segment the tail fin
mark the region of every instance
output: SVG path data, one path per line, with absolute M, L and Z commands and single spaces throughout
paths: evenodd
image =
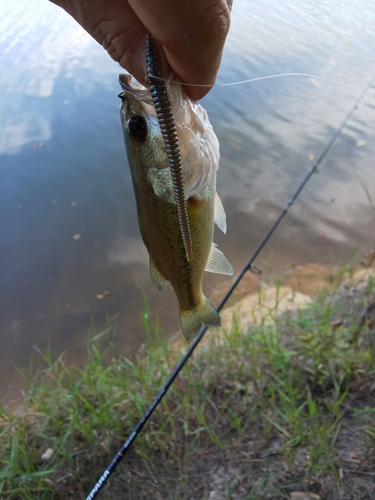
M 185 338 L 188 343 L 192 342 L 196 337 L 203 326 L 219 327 L 221 324 L 220 316 L 212 304 L 208 299 L 204 298 L 203 304 L 199 305 L 192 310 L 184 311 L 180 309 L 180 319 L 183 332 Z

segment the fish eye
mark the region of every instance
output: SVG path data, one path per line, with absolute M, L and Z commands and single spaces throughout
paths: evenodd
M 128 131 L 131 137 L 135 140 L 142 142 L 146 140 L 147 136 L 147 125 L 146 121 L 143 117 L 138 115 L 134 115 L 128 120 L 127 125 Z

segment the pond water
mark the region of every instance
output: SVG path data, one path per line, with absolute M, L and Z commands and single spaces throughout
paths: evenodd
M 179 330 L 177 302 L 171 289 L 162 294 L 153 289 L 148 272 L 148 258 L 138 231 L 135 203 L 118 114 L 119 105 L 117 75 L 120 68 L 94 40 L 62 10 L 44 0 L 21 0 L 0 6 L 0 176 L 1 202 L 0 225 L 1 278 L 0 299 L 0 390 L 5 397 L 21 382 L 13 365 L 26 369 L 39 358 L 34 346 L 44 351 L 49 344 L 55 355 L 66 349 L 68 359 L 79 364 L 85 357 L 89 326 L 92 334 L 102 331 L 110 318 L 118 313 L 116 341 L 119 352 L 135 351 L 147 337 L 140 316 L 144 308 L 142 292 L 147 295 L 154 321 L 157 316 L 164 336 Z M 234 2 L 232 26 L 216 86 L 203 101 L 220 142 L 222 156 L 217 185 L 227 214 L 228 233 L 214 237 L 237 274 L 325 146 L 375 72 L 375 5 L 362 1 L 308 1 L 238 0 Z M 375 89 L 373 85 L 298 201 L 257 260 L 265 279 L 272 279 L 294 264 L 344 262 L 354 250 L 368 249 L 374 244 L 375 216 L 369 200 L 375 203 Z M 219 85 L 269 75 L 298 72 L 316 75 L 350 85 L 346 86 L 310 77 L 286 76 L 235 86 Z M 224 278 L 207 274 L 205 290 L 210 297 Z M 96 295 L 107 290 L 111 295 L 99 300 Z

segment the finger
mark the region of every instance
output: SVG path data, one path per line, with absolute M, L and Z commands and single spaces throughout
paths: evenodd
M 184 83 L 203 84 L 209 87 L 201 87 L 187 86 L 186 90 L 190 97 L 197 100 L 206 95 L 215 81 L 217 72 L 221 61 L 223 48 L 230 24 L 230 4 L 224 0 L 194 0 L 179 2 L 175 0 L 129 0 L 130 5 L 146 27 L 163 47 L 166 58 L 171 67 Z

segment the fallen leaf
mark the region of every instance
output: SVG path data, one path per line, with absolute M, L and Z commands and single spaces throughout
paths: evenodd
M 291 500 L 320 500 L 320 496 L 314 493 L 310 492 L 305 492 L 297 491 L 291 493 Z
M 50 479 L 46 478 L 44 478 L 43 481 L 46 482 L 46 483 L 51 485 L 51 486 L 55 487 L 55 485 Z
M 97 299 L 102 299 L 110 296 L 111 294 L 111 292 L 109 291 L 103 291 L 96 294 L 96 296 Z
M 337 319 L 332 321 L 331 320 L 330 325 L 332 329 L 336 329 L 342 325 L 343 324 L 343 320 L 341 319 Z
M 46 461 L 47 461 L 53 456 L 54 452 L 54 450 L 52 448 L 48 448 L 41 456 L 41 460 Z
M 298 337 L 298 339 L 303 340 L 310 340 L 311 338 L 311 334 L 300 334 L 296 337 Z

